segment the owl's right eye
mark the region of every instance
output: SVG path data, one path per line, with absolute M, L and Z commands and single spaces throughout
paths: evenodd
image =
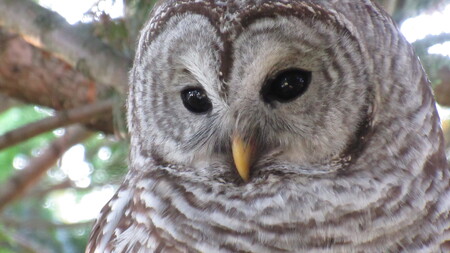
M 183 90 L 181 93 L 181 98 L 185 107 L 191 112 L 200 114 L 208 112 L 212 107 L 212 105 L 204 90 L 200 88 L 190 88 Z

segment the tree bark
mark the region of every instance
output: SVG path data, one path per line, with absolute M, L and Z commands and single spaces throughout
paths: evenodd
M 57 110 L 64 110 L 74 108 L 102 100 L 114 94 L 112 88 L 103 85 L 77 71 L 64 61 L 55 57 L 43 50 L 32 46 L 19 36 L 0 29 L 0 93 L 23 101 L 27 103 L 31 103 L 53 108 Z M 90 123 L 93 128 L 108 133 L 113 133 L 113 124 L 111 112 L 107 112 L 96 120 Z
M 93 78 L 102 84 L 111 86 L 123 94 L 126 89 L 127 83 L 127 72 L 131 62 L 130 60 L 112 49 L 91 34 L 67 23 L 64 18 L 58 14 L 43 7 L 29 0 L 0 0 L 0 25 L 8 29 L 19 33 L 31 43 L 36 46 L 52 52 L 63 59 L 71 65 L 82 71 L 87 76 Z

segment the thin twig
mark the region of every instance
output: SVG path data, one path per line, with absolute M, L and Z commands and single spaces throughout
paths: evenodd
M 55 184 L 44 189 L 36 189 L 38 190 L 32 192 L 25 197 L 28 197 L 40 199 L 44 197 L 50 193 L 55 191 L 67 189 L 71 189 L 71 188 L 75 187 L 75 183 L 71 180 L 69 179 L 67 179 L 61 182 L 62 183 Z
M 0 242 L 0 249 L 4 249 L 8 252 L 11 252 L 8 250 L 17 250 L 14 252 L 31 253 L 50 253 L 51 251 L 43 245 L 42 245 L 23 235 L 15 232 L 9 228 L 7 232 L 5 226 L 0 226 L 0 238 L 3 238 Z
M 31 160 L 28 166 L 21 170 L 16 172 L 7 182 L 3 184 L 0 190 L 0 212 L 7 205 L 20 197 L 40 179 L 45 174 L 47 170 L 51 168 L 64 153 L 66 151 L 72 146 L 80 142 L 90 136 L 92 133 L 79 126 L 75 126 L 68 129 L 66 134 L 60 138 L 52 142 L 49 147 L 43 151 L 42 155 Z
M 29 238 L 24 236 L 17 233 L 13 233 L 12 232 L 11 237 L 22 249 L 29 253 L 50 253 L 51 251 L 47 248 L 44 246 L 34 241 Z
M 70 229 L 83 228 L 94 225 L 94 220 L 90 220 L 74 223 L 57 223 L 47 222 L 40 219 L 30 220 L 25 220 L 25 221 L 5 216 L 1 216 L 0 219 L 4 225 L 8 227 L 21 228 L 25 228 L 32 229 L 37 231 L 55 229 Z
M 51 193 L 55 191 L 65 190 L 69 189 L 79 191 L 88 191 L 92 190 L 96 188 L 100 188 L 106 185 L 106 184 L 98 184 L 92 183 L 87 187 L 78 187 L 72 180 L 68 179 L 60 183 L 56 184 L 53 185 L 43 189 L 37 189 L 26 196 L 28 198 L 34 198 L 38 199 L 42 198 Z M 110 182 L 108 184 L 117 184 L 120 182 Z
M 0 150 L 11 146 L 43 133 L 62 127 L 77 123 L 84 123 L 91 120 L 94 117 L 100 114 L 112 111 L 113 101 L 110 99 L 70 110 L 57 112 L 55 116 L 52 116 L 10 131 L 0 136 Z
M 442 34 L 434 35 L 429 35 L 422 39 L 415 41 L 413 44 L 416 50 L 428 50 L 428 48 L 434 46 L 434 45 L 444 43 L 450 41 L 450 33 L 440 33 Z

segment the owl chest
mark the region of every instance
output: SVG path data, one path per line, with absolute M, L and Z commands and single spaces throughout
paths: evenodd
M 404 230 L 400 227 L 408 221 L 392 222 L 392 217 L 375 217 L 376 210 L 358 210 L 357 206 L 335 206 L 332 197 L 322 201 L 316 195 L 305 192 L 295 197 L 281 194 L 266 196 L 251 200 L 244 197 L 223 199 L 219 196 L 195 196 L 194 192 L 187 194 L 168 194 L 165 187 L 163 191 L 153 188 L 153 191 L 136 192 L 132 202 L 133 209 L 138 211 L 126 214 L 126 225 L 123 229 L 116 231 L 115 252 L 356 252 L 360 249 L 369 249 L 387 251 L 394 249 L 407 238 L 411 238 L 419 228 L 424 229 L 419 223 L 417 229 Z M 352 198 L 353 203 L 358 203 L 358 198 Z M 349 213 L 347 208 L 357 210 Z
M 289 204 L 280 196 L 275 197 L 264 200 L 250 201 L 245 201 L 241 199 L 229 200 L 227 205 L 218 197 L 204 202 L 190 198 L 185 195 L 172 198 L 158 196 L 154 193 L 147 193 L 139 198 L 135 198 L 134 203 L 141 212 L 130 213 L 131 222 L 128 228 L 117 238 L 117 242 L 127 242 L 128 246 L 120 245 L 116 248 L 136 248 L 144 250 L 139 252 L 298 252 L 300 248 L 307 252 L 329 252 L 329 248 L 334 248 L 334 252 L 352 252 L 353 238 L 346 236 L 351 233 L 352 226 L 344 225 L 337 222 L 328 223 L 323 215 L 326 208 L 319 203 L 314 205 L 297 202 Z M 306 198 L 302 202 L 307 203 Z

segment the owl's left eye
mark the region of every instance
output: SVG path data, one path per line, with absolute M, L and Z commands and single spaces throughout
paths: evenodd
M 204 90 L 200 88 L 190 88 L 183 90 L 181 93 L 181 98 L 185 107 L 190 111 L 194 113 L 199 113 L 199 114 L 208 112 L 212 107 L 212 105 Z
M 305 93 L 311 81 L 311 72 L 303 70 L 297 69 L 292 69 L 281 72 L 277 75 L 266 83 L 261 91 L 261 94 L 265 102 L 270 102 L 274 100 L 284 103 L 289 102 L 295 99 Z

